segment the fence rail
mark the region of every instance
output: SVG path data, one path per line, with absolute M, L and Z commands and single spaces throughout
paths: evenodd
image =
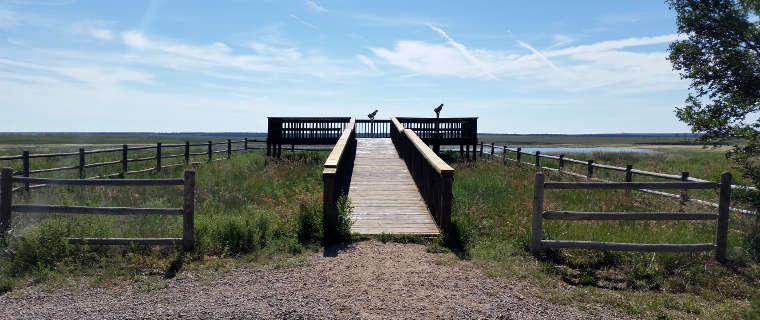
M 413 130 L 405 128 L 397 118 L 392 118 L 391 139 L 398 152 L 399 156 L 403 158 L 416 185 L 429 210 L 441 230 L 447 230 L 451 219 L 451 208 L 453 195 L 452 188 L 454 173 L 454 169 L 444 161 L 420 138 L 416 134 Z
M 342 133 L 325 162 L 322 175 L 323 181 L 323 209 L 326 213 L 327 210 L 335 205 L 340 196 L 348 193 L 348 189 L 350 182 L 356 150 L 356 133 L 355 120 L 351 118 Z
M 494 150 L 501 150 L 501 156 L 504 161 L 512 161 L 528 165 L 539 167 L 543 169 L 601 182 L 614 182 L 609 180 L 593 177 L 598 172 L 594 169 L 608 170 L 625 173 L 625 182 L 633 182 L 635 175 L 687 182 L 714 183 L 708 180 L 692 177 L 685 171 L 678 175 L 661 173 L 635 169 L 630 164 L 623 167 L 597 163 L 593 160 L 580 160 L 568 158 L 563 154 L 557 156 L 553 155 L 543 154 L 539 151 L 533 153 L 522 151 L 521 147 L 511 148 L 504 146 L 500 146 L 493 144 L 484 144 L 481 140 L 479 153 L 482 155 L 488 155 L 493 159 L 499 158 Z M 679 194 L 672 193 L 654 190 L 642 186 L 634 190 L 648 193 L 678 199 L 683 203 L 688 202 L 693 202 L 698 204 L 717 208 L 719 203 L 693 198 L 689 196 L 686 188 Z M 582 165 L 587 173 L 581 174 L 567 170 L 567 163 Z M 740 213 L 752 215 L 756 215 L 757 212 L 740 208 L 732 207 L 729 210 Z M 541 161 L 541 159 L 549 159 L 557 161 L 557 167 L 550 167 Z M 742 189 L 757 190 L 752 186 L 730 185 L 732 189 Z M 534 162 L 527 162 L 522 160 L 524 155 L 530 156 L 534 158 Z M 508 153 L 516 153 L 514 158 L 507 157 Z
M 184 178 L 168 179 L 125 179 L 121 180 L 101 179 L 62 179 L 14 177 L 12 168 L 3 168 L 0 173 L 0 232 L 5 233 L 11 225 L 12 212 L 23 213 L 47 213 L 88 214 L 127 215 L 183 215 L 183 238 L 70 238 L 69 242 L 75 244 L 79 243 L 94 244 L 119 245 L 132 243 L 161 245 L 182 244 L 184 251 L 192 251 L 194 247 L 194 207 L 195 185 L 195 172 L 190 170 L 184 171 Z M 37 183 L 66 185 L 89 186 L 97 185 L 108 186 L 166 186 L 183 185 L 183 208 L 147 208 L 125 207 L 99 207 L 37 204 L 12 204 L 12 191 L 14 183 Z
M 534 190 L 530 240 L 530 246 L 532 254 L 539 254 L 543 248 L 564 248 L 610 250 L 668 252 L 691 251 L 706 251 L 715 250 L 715 259 L 725 263 L 726 257 L 727 235 L 729 219 L 729 209 L 731 190 L 731 173 L 722 173 L 720 183 L 706 182 L 655 182 L 637 183 L 633 182 L 621 183 L 595 182 L 545 182 L 544 172 L 537 172 L 534 178 Z M 643 187 L 651 189 L 719 189 L 719 205 L 717 213 L 683 213 L 661 212 L 646 213 L 636 212 L 586 212 L 564 211 L 544 211 L 544 189 L 635 189 Z M 565 240 L 543 240 L 543 219 L 570 220 L 717 220 L 717 229 L 714 243 L 684 244 L 648 244 L 605 242 Z

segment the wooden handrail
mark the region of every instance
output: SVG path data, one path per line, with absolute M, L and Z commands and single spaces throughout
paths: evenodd
M 437 155 L 433 151 L 430 147 L 426 144 L 410 129 L 404 129 L 404 133 L 406 136 L 421 155 L 425 157 L 429 164 L 439 173 L 453 173 L 454 169 L 450 166 Z
M 340 137 L 325 162 L 324 167 L 327 168 L 337 168 L 341 158 L 355 128 L 355 121 L 352 117 L 347 126 L 343 131 Z
M 329 155 L 324 164 L 323 175 L 323 209 L 325 213 L 334 206 L 341 195 L 347 193 L 352 171 L 354 158 L 356 150 L 356 140 L 355 119 L 351 118 Z

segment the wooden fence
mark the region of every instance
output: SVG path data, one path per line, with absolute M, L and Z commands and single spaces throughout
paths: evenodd
M 148 146 L 129 146 L 125 144 L 120 148 L 88 150 L 81 148 L 76 152 L 37 154 L 31 154 L 25 150 L 21 155 L 7 156 L 0 156 L 0 161 L 22 160 L 22 170 L 12 172 L 14 176 L 28 177 L 44 173 L 77 170 L 79 179 L 114 178 L 112 177 L 124 178 L 128 175 L 149 172 L 191 164 L 201 164 L 201 161 L 191 161 L 193 156 L 206 156 L 206 162 L 230 159 L 233 152 L 245 152 L 251 150 L 264 150 L 264 146 L 254 146 L 250 144 L 267 142 L 264 140 L 260 140 L 246 138 L 239 140 L 227 139 L 223 141 L 200 143 L 191 143 L 187 141 L 183 144 L 166 144 L 158 143 Z M 32 160 L 39 158 L 55 158 L 58 157 L 78 157 L 77 165 L 52 168 L 32 168 Z M 93 163 L 87 163 L 88 154 L 121 153 L 121 158 L 117 160 Z M 120 165 L 120 171 L 88 177 L 86 173 L 87 169 L 105 166 L 115 166 Z M 148 168 L 133 170 L 129 169 L 131 163 L 154 161 L 154 165 Z M 139 151 L 142 150 L 154 150 L 155 154 L 147 157 L 129 157 L 130 151 Z M 12 191 L 28 190 L 46 186 L 46 184 L 37 184 L 25 183 L 21 186 L 17 187 Z M 182 158 L 184 163 L 165 164 L 163 159 Z M 193 152 L 192 148 L 204 148 L 199 152 Z M 224 157 L 217 157 L 220 153 Z
M 97 214 L 120 215 L 138 214 L 145 215 L 181 215 L 183 219 L 183 238 L 68 238 L 69 243 L 82 244 L 123 245 L 133 243 L 140 244 L 163 245 L 181 244 L 184 250 L 189 251 L 194 250 L 194 206 L 195 184 L 195 172 L 188 170 L 184 172 L 184 178 L 166 179 L 65 179 L 18 177 L 13 177 L 13 169 L 4 167 L 0 173 L 0 231 L 5 232 L 11 225 L 11 218 L 12 212 L 23 213 L 47 213 L 51 212 L 73 214 Z M 21 204 L 13 205 L 12 200 L 13 183 L 39 183 L 47 185 L 66 185 L 89 186 L 97 185 L 118 186 L 161 186 L 184 185 L 184 200 L 182 208 L 144 208 L 122 207 L 99 207 L 29 204 Z
M 546 182 L 543 172 L 537 172 L 535 176 L 530 241 L 531 253 L 538 254 L 543 248 L 569 248 L 611 250 L 668 252 L 689 251 L 704 251 L 715 250 L 715 256 L 718 261 L 725 262 L 726 256 L 727 236 L 729 217 L 729 209 L 731 190 L 731 173 L 722 173 L 720 183 L 710 182 Z M 717 213 L 682 213 L 678 212 L 642 213 L 618 212 L 582 212 L 560 211 L 544 211 L 544 189 L 699 189 L 714 189 L 719 188 L 720 203 Z M 543 230 L 542 225 L 543 219 L 576 220 L 717 220 L 717 229 L 714 243 L 684 244 L 647 244 L 562 240 L 543 240 Z
M 391 120 L 363 120 L 355 120 L 356 128 L 356 134 L 357 138 L 390 138 L 391 124 Z
M 397 118 L 392 118 L 391 138 L 398 152 L 399 156 L 403 158 L 414 181 L 429 210 L 441 230 L 447 230 L 451 217 L 451 208 L 453 195 L 452 188 L 454 173 L 454 169 L 444 161 L 420 138 L 410 129 L 405 129 Z
M 624 182 L 633 182 L 636 175 L 641 176 L 688 182 L 711 182 L 708 180 L 692 177 L 686 170 L 679 175 L 654 172 L 635 169 L 630 163 L 624 167 L 602 164 L 592 160 L 580 160 L 569 158 L 562 154 L 557 156 L 553 155 L 543 154 L 539 151 L 531 153 L 523 151 L 521 147 L 513 148 L 491 144 L 484 144 L 481 140 L 479 153 L 496 160 L 499 156 L 495 150 L 501 150 L 501 158 L 505 161 L 511 161 L 565 174 L 601 182 L 614 182 L 609 180 L 595 177 L 600 169 L 624 173 Z M 678 194 L 649 189 L 635 189 L 638 191 L 678 199 L 681 203 L 692 202 L 702 205 L 718 208 L 719 203 L 697 199 L 688 195 L 688 190 L 684 189 Z M 732 207 L 729 210 L 744 214 L 757 215 L 755 211 Z M 583 168 L 584 174 L 579 173 L 568 170 L 568 163 Z M 558 167 L 549 167 L 541 159 L 555 160 Z M 736 185 L 731 185 L 731 189 L 754 189 L 753 187 Z M 534 162 L 523 161 L 524 155 L 532 157 Z M 514 158 L 508 157 L 508 153 L 515 153 Z
M 326 213 L 327 210 L 335 205 L 339 197 L 347 194 L 353 169 L 353 164 L 356 152 L 356 139 L 355 120 L 351 118 L 342 133 L 324 164 L 323 173 L 323 209 Z

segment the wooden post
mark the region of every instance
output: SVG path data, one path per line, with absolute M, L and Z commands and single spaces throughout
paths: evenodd
M 507 145 L 504 145 L 502 151 L 503 155 L 502 153 L 503 162 L 506 163 L 507 155 L 506 157 L 507 151 Z
M 440 215 L 439 226 L 443 231 L 447 230 L 451 220 L 451 214 L 453 194 L 452 188 L 453 182 L 453 174 L 449 173 L 442 176 L 441 197 Z
M 266 144 L 267 150 L 266 155 L 267 157 L 271 156 L 272 152 L 271 154 L 272 148 L 272 144 L 267 140 Z
M 460 144 L 459 155 L 460 159 L 464 158 L 464 149 L 463 145 Z
M 231 139 L 227 139 L 227 159 L 230 159 L 231 157 Z
M 477 144 L 474 144 L 472 147 L 472 156 L 474 157 L 472 157 L 474 162 L 478 161 L 477 160 Z
M 212 152 L 212 141 L 208 141 L 208 148 L 207 146 L 208 152 L 208 162 L 210 163 L 212 160 L 213 153 Z
M 729 212 L 731 193 L 731 187 L 732 177 L 730 173 L 726 172 L 721 174 L 719 198 L 718 216 L 716 236 L 716 249 L 715 254 L 716 260 L 722 263 L 726 262 L 727 235 L 729 220 Z
M 333 206 L 338 196 L 336 193 L 336 168 L 325 168 L 322 175 L 323 185 L 323 213 L 327 213 L 329 209 Z
M 248 138 L 246 138 L 248 137 L 244 138 L 244 151 L 242 152 L 247 153 L 248 151 Z
M 291 152 L 295 152 L 295 149 L 294 144 L 291 144 Z
M 22 162 L 23 168 L 23 173 L 22 173 L 24 177 L 29 177 L 30 173 L 30 163 L 29 152 L 27 151 L 23 151 L 22 154 L 23 158 Z M 24 183 L 24 190 L 29 192 L 30 188 L 30 187 L 29 183 Z
M 588 160 L 587 163 L 587 178 L 591 178 L 593 175 L 593 166 L 594 160 Z
M 188 165 L 190 161 L 190 145 L 189 141 L 186 141 L 185 144 L 185 151 L 184 155 L 185 161 L 185 165 Z
M 633 165 L 632 164 L 628 164 L 627 166 L 626 164 L 625 178 L 625 182 L 632 182 L 632 169 Z M 626 196 L 629 197 L 631 196 L 631 188 L 625 190 L 625 192 Z
M 469 162 L 470 159 L 470 145 L 468 144 L 465 146 L 466 150 L 466 157 Z
M 559 168 L 558 166 L 559 171 L 562 171 L 564 168 L 564 159 L 565 155 L 564 154 L 560 154 L 559 157 Z
M 12 182 L 13 168 L 2 168 L 0 175 L 0 237 L 3 237 L 6 231 L 10 228 L 11 222 L 12 194 L 13 185 Z
M 541 167 L 540 160 L 540 151 L 536 151 L 535 154 L 535 166 L 540 168 Z
M 483 142 L 481 139 L 480 144 L 480 151 L 479 151 L 481 158 L 483 155 Z
M 491 143 L 490 149 L 491 147 L 490 153 L 492 159 L 494 155 L 494 143 Z
M 159 141 L 156 146 L 156 165 L 155 169 L 156 171 L 160 171 L 161 169 L 162 149 L 161 143 Z
M 521 162 L 521 157 L 522 153 L 521 151 L 521 147 L 518 147 L 517 149 L 517 153 L 516 158 L 519 165 Z
M 681 189 L 680 194 L 680 203 L 682 206 L 686 204 L 689 200 L 688 195 L 688 189 Z M 689 172 L 687 171 L 683 171 L 681 177 L 681 181 L 686 182 L 688 182 L 689 176 Z
M 84 168 L 85 162 L 85 157 L 84 148 L 79 148 L 79 163 L 78 167 L 79 173 L 79 179 L 84 179 L 85 173 L 84 175 L 85 166 Z
M 122 161 L 121 163 L 122 167 L 121 178 L 125 178 L 128 170 L 128 145 L 123 143 L 122 148 Z
M 183 213 L 183 235 L 182 242 L 184 251 L 194 251 L 194 206 L 195 184 L 195 172 L 191 170 L 186 170 L 184 173 L 184 190 Z
M 545 177 L 543 172 L 536 172 L 534 180 L 534 187 L 533 204 L 531 225 L 530 246 L 531 253 L 535 255 L 539 254 L 541 250 L 541 242 L 543 234 L 542 228 L 544 191 L 544 181 Z

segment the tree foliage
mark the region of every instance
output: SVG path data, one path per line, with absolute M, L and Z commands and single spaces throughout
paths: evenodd
M 753 180 L 756 185 L 760 185 L 760 107 L 760 24 L 757 17 L 760 12 L 760 0 L 668 0 L 669 5 L 677 14 L 678 31 L 685 38 L 671 44 L 669 58 L 675 70 L 679 71 L 682 78 L 691 80 L 690 93 L 682 107 L 676 108 L 677 118 L 691 126 L 693 132 L 701 134 L 702 141 L 707 144 L 734 142 L 734 149 L 728 154 L 736 160 L 745 175 Z

